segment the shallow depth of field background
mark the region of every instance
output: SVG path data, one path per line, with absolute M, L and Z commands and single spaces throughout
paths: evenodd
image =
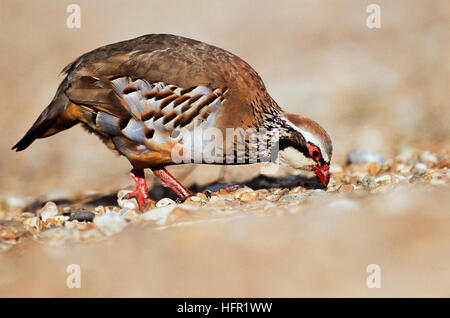
M 411 143 L 435 143 L 448 140 L 450 133 L 450 91 L 448 87 L 450 72 L 450 43 L 447 38 L 450 25 L 450 6 L 447 1 L 380 1 L 382 28 L 370 30 L 366 26 L 368 1 L 191 1 L 107 1 L 77 1 L 81 8 L 81 29 L 67 29 L 66 1 L 1 1 L 0 62 L 1 129 L 0 188 L 1 194 L 32 195 L 65 189 L 68 182 L 73 186 L 72 190 L 114 190 L 131 182 L 128 176 L 129 164 L 126 159 L 116 157 L 94 137 L 76 127 L 45 140 L 39 140 L 23 153 L 8 151 L 23 135 L 52 98 L 62 77 L 57 76 L 64 66 L 83 53 L 99 46 L 149 33 L 172 33 L 194 38 L 227 49 L 244 59 L 259 72 L 272 96 L 284 109 L 311 117 L 323 125 L 333 138 L 336 162 L 342 161 L 347 150 L 356 147 L 388 153 Z
M 170 33 L 193 38 L 221 47 L 239 56 L 253 66 L 263 79 L 269 92 L 283 109 L 313 118 L 326 128 L 333 140 L 335 150 L 333 162 L 344 164 L 346 154 L 350 149 L 357 148 L 380 152 L 389 157 L 408 147 L 438 151 L 449 144 L 450 130 L 450 1 L 314 1 L 240 1 L 75 1 L 81 8 L 81 29 L 67 29 L 66 24 L 66 6 L 74 1 L 0 1 L 0 103 L 1 107 L 0 126 L 0 196 L 42 196 L 52 193 L 72 194 L 89 190 L 110 193 L 131 185 L 129 161 L 113 154 L 95 137 L 76 127 L 47 139 L 38 140 L 25 151 L 18 154 L 9 150 L 19 140 L 52 98 L 62 77 L 58 75 L 64 66 L 83 53 L 103 45 L 149 33 Z M 315 270 L 323 272 L 323 282 L 310 280 L 300 274 L 297 278 L 308 283 L 307 287 L 289 285 L 289 277 L 273 283 L 273 289 L 263 284 L 249 288 L 245 282 L 252 279 L 252 274 L 271 277 L 271 271 L 252 273 L 251 265 L 270 261 L 279 269 L 287 270 L 296 266 L 296 262 L 285 264 L 279 259 L 246 259 L 247 252 L 240 249 L 243 272 L 237 285 L 223 287 L 227 292 L 242 296 L 275 295 L 324 295 L 331 272 L 332 260 L 339 257 L 338 251 L 327 250 L 327 242 L 322 242 L 324 251 L 330 252 Z M 185 167 L 175 167 L 172 171 L 187 183 L 204 183 L 214 181 L 220 171 L 216 167 L 198 168 L 188 175 Z M 117 271 L 130 271 L 148 256 L 136 251 L 138 246 L 155 244 L 138 237 L 134 243 L 131 233 L 120 246 L 138 258 Z M 185 296 L 162 281 L 155 281 L 150 294 L 142 286 L 129 290 L 129 295 L 167 296 Z M 186 257 L 196 254 L 196 243 L 212 251 L 220 247 L 212 244 L 205 247 L 203 239 L 208 239 L 211 228 L 199 232 L 184 230 L 183 234 L 190 236 L 192 255 L 183 248 Z M 374 2 L 381 6 L 381 29 L 368 29 L 366 25 L 366 6 Z M 227 167 L 227 180 L 246 180 L 255 174 L 247 168 Z M 120 290 L 121 282 L 114 282 L 115 288 L 103 294 L 98 286 L 90 295 L 128 295 Z M 201 291 L 216 290 L 208 295 L 217 296 L 222 294 L 205 280 L 200 284 L 204 289 L 190 295 L 209 296 Z M 182 241 L 178 231 L 172 239 L 156 234 L 154 239 L 164 245 Z M 193 269 L 193 263 L 186 263 L 184 268 L 173 267 L 166 270 L 201 271 L 202 264 L 194 261 L 198 268 Z M 213 275 L 228 277 L 226 266 L 216 266 Z M 283 231 L 266 228 L 271 238 L 283 235 Z M 98 274 L 97 285 L 107 284 L 107 275 Z M 114 249 L 109 249 L 104 262 L 113 260 Z M 185 280 L 185 284 L 199 284 L 193 275 Z M 100 273 L 111 265 L 105 262 L 97 268 Z M 346 295 L 363 295 L 352 293 L 352 286 L 346 285 Z M 355 232 L 355 240 L 364 239 L 364 233 Z M 50 288 L 43 294 L 30 292 L 31 295 L 53 295 Z M 371 263 L 370 257 L 366 255 L 360 266 Z M 336 287 L 329 295 L 338 296 L 340 288 Z M 179 272 L 161 274 L 172 275 L 175 281 Z M 141 279 L 130 274 L 137 285 Z M 233 253 L 227 245 L 223 253 Z M 264 232 L 259 232 L 260 239 L 264 241 Z M 228 260 L 220 256 L 216 262 Z M 436 210 L 443 205 L 436 202 Z M 299 258 L 310 256 L 302 253 Z M 293 246 L 285 246 L 288 252 Z

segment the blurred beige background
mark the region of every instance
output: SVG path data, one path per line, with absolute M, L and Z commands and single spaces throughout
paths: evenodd
M 329 131 L 334 143 L 335 155 L 333 161 L 342 164 L 348 149 L 361 148 L 380 152 L 390 157 L 409 146 L 438 152 L 449 145 L 450 129 L 450 41 L 450 1 L 331 1 L 243 1 L 0 1 L 0 106 L 0 200 L 12 196 L 40 196 L 67 191 L 69 196 L 88 189 L 110 193 L 132 184 L 127 160 L 114 155 L 95 137 L 76 127 L 47 139 L 39 140 L 24 152 L 16 153 L 9 150 L 23 135 L 51 99 L 62 77 L 58 75 L 62 68 L 81 54 L 99 46 L 149 33 L 172 33 L 194 38 L 226 49 L 245 59 L 259 72 L 272 96 L 283 108 L 315 119 Z M 46 246 L 31 240 L 10 253 L 1 255 L 0 296 L 429 296 L 449 296 L 448 226 L 450 219 L 442 208 L 449 205 L 448 187 L 430 190 L 412 185 L 391 192 L 359 198 L 352 203 L 353 212 L 330 205 L 330 200 L 349 198 L 342 194 L 333 196 L 315 195 L 307 206 L 298 204 L 298 214 L 278 216 L 277 207 L 265 217 L 237 214 L 226 221 L 202 222 L 158 230 L 147 223 L 133 224 L 122 233 L 105 241 L 60 247 Z M 78 263 L 83 267 L 83 289 L 75 290 L 66 288 L 66 265 Z M 380 263 L 383 271 L 382 290 L 367 289 L 365 267 L 371 263 Z M 81 5 L 81 29 L 68 29 L 66 7 L 73 2 Z M 368 29 L 366 6 L 374 2 L 381 6 L 381 29 Z M 187 183 L 204 182 L 219 175 L 218 168 L 202 167 L 201 172 L 185 177 Z M 247 178 L 248 168 L 231 167 L 229 178 Z M 186 167 L 174 172 L 184 178 Z
M 79 126 L 44 140 L 39 140 L 24 152 L 16 153 L 9 150 L 23 135 L 51 99 L 62 77 L 57 75 L 64 66 L 83 53 L 99 46 L 149 33 L 172 33 L 194 38 L 229 50 L 250 63 L 261 75 L 270 93 L 284 109 L 314 118 L 329 131 L 335 146 L 335 162 L 342 162 L 346 151 L 354 147 L 391 153 L 403 146 L 412 144 L 439 147 L 439 142 L 447 141 L 450 134 L 450 92 L 448 88 L 450 69 L 450 43 L 447 38 L 450 27 L 450 5 L 448 1 L 376 1 L 381 7 L 381 29 L 369 29 L 366 25 L 366 7 L 371 1 L 109 1 L 75 1 L 81 8 L 81 29 L 66 28 L 66 7 L 73 1 L 1 1 L 0 7 L 0 40 L 2 47 L 0 54 L 1 133 L 0 188 L 2 195 L 36 195 L 65 188 L 69 182 L 74 192 L 88 189 L 111 191 L 131 184 L 128 175 L 129 165 L 126 159 L 111 154 L 96 137 L 89 136 Z

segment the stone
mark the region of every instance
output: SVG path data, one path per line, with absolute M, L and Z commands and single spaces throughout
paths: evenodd
M 419 175 L 423 174 L 427 171 L 428 167 L 425 163 L 424 163 L 419 162 L 414 165 L 413 172 L 419 174 Z
M 379 183 L 391 183 L 392 179 L 392 177 L 390 175 L 386 174 L 384 175 L 379 177 L 374 180 L 374 182 Z
M 218 196 L 215 195 L 211 197 L 209 201 L 209 204 L 211 204 L 215 206 L 224 206 L 228 203 L 226 203 L 225 199 L 221 198 Z
M 239 197 L 240 200 L 248 202 L 256 200 L 258 198 L 258 194 L 256 192 L 252 191 L 250 192 L 241 193 Z
M 367 172 L 372 175 L 376 175 L 377 174 L 381 171 L 381 167 L 375 162 L 370 162 L 367 166 Z
M 125 196 L 132 191 L 126 190 L 122 190 L 120 191 L 119 191 L 117 196 L 118 198 L 117 202 L 120 208 L 124 208 L 129 209 L 139 210 L 139 207 L 136 199 L 134 198 L 130 199 L 126 199 Z
M 208 198 L 206 194 L 204 193 L 197 193 L 197 194 L 196 196 L 200 198 L 204 201 L 208 201 Z
M 438 159 L 436 155 L 430 152 L 426 151 L 420 155 L 420 161 L 424 163 L 429 163 L 434 164 L 438 162 Z
M 171 205 L 176 205 L 176 202 L 173 200 L 169 198 L 164 198 L 160 200 L 156 203 L 156 207 L 158 208 Z
M 193 196 L 189 197 L 190 200 L 196 202 L 201 202 L 202 200 L 200 197 L 196 196 Z
M 344 184 L 339 187 L 338 191 L 343 192 L 350 192 L 354 190 L 355 188 L 356 187 L 352 184 Z
M 200 206 L 206 202 L 204 201 L 202 201 L 201 198 L 200 198 L 196 196 L 192 196 L 183 202 L 183 204 L 196 206 Z
M 350 178 L 348 182 L 351 184 L 356 185 L 358 183 L 359 179 L 359 177 L 357 176 L 354 176 L 350 177 Z
M 98 214 L 104 214 L 105 212 L 105 207 L 103 206 L 97 206 L 94 210 L 95 213 Z
M 46 221 L 43 221 L 46 227 L 55 226 L 59 226 L 64 225 L 62 224 L 70 218 L 67 216 L 58 215 L 50 218 L 47 218 Z
M 397 164 L 395 168 L 396 168 L 396 171 L 403 174 L 407 174 L 411 172 L 412 166 L 410 165 L 399 163 L 401 164 Z
M 55 203 L 51 201 L 48 201 L 44 206 L 38 213 L 39 216 L 40 214 L 40 218 L 45 222 L 50 218 L 52 218 L 58 215 L 58 209 Z
M 119 212 L 119 214 L 121 214 L 123 219 L 129 222 L 136 218 L 139 215 L 133 210 L 128 210 L 126 211 L 122 212 L 124 213 Z
M 234 199 L 239 199 L 242 194 L 247 193 L 254 192 L 251 188 L 247 187 L 241 187 L 231 193 L 233 195 Z
M 6 241 L 9 240 L 16 240 L 22 236 L 27 232 L 20 222 L 11 221 L 7 221 L 0 224 L 0 239 L 2 239 Z
M 366 164 L 370 162 L 373 162 L 382 165 L 384 164 L 386 160 L 383 155 L 380 154 L 375 152 L 372 152 L 364 150 L 351 150 L 347 155 L 347 157 L 346 161 L 347 165 L 355 165 Z
M 289 194 L 283 195 L 280 200 L 282 201 L 289 202 L 299 202 L 297 203 L 303 202 L 306 198 L 307 196 L 303 193 L 291 193 Z
M 78 212 L 70 216 L 69 221 L 73 221 L 75 220 L 81 222 L 91 222 L 94 220 L 95 214 L 92 212 L 88 211 L 84 211 L 82 212 Z

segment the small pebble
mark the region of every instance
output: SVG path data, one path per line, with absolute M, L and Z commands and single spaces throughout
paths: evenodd
M 211 195 L 210 196 L 210 192 L 206 192 L 209 193 L 209 198 L 205 193 L 197 193 L 196 197 L 197 196 L 199 197 L 204 201 L 208 201 L 208 200 Z
M 39 212 L 40 218 L 45 222 L 47 222 L 48 219 L 51 218 L 55 217 L 58 213 L 58 209 L 55 203 L 49 200 Z
M 386 175 L 381 176 L 375 179 L 374 181 L 377 183 L 391 183 L 392 179 L 390 175 L 386 174 Z
M 305 200 L 306 199 L 306 195 L 303 193 L 296 193 L 292 194 L 287 194 L 281 197 L 280 201 L 295 202 L 301 202 Z
M 350 192 L 354 190 L 355 188 L 356 187 L 352 184 L 344 184 L 339 187 L 338 191 L 343 192 Z
M 38 230 L 40 229 L 39 224 L 39 218 L 37 217 L 30 217 L 32 218 L 27 218 L 22 224 L 25 228 L 29 227 L 34 228 Z
M 105 207 L 103 206 L 97 206 L 94 210 L 95 213 L 98 214 L 104 214 L 105 212 Z
M 73 221 L 75 220 L 81 222 L 92 222 L 94 219 L 95 215 L 93 212 L 87 211 L 82 211 L 84 212 L 79 212 L 74 214 L 70 216 L 69 221 Z
M 212 195 L 209 202 L 212 203 L 216 203 L 221 200 L 219 197 L 214 195 L 213 197 Z
M 241 187 L 231 193 L 234 197 L 236 199 L 240 198 L 242 194 L 247 193 L 255 192 L 250 188 L 248 187 Z
M 436 155 L 430 152 L 426 151 L 420 155 L 420 158 L 421 162 L 427 163 L 431 163 L 434 164 L 438 162 L 438 159 Z
M 397 164 L 396 169 L 397 172 L 404 174 L 408 174 L 412 170 L 412 166 L 405 164 Z
M 117 196 L 118 198 L 117 202 L 120 207 L 120 208 L 124 208 L 129 209 L 139 210 L 139 207 L 137 202 L 135 198 L 130 199 L 126 199 L 125 196 L 132 191 L 126 190 L 123 190 L 119 191 Z
M 191 196 L 193 197 L 190 197 L 186 200 L 183 203 L 183 204 L 188 205 L 197 206 L 201 206 L 204 201 L 202 201 L 199 197 L 195 196 Z
M 367 170 L 369 174 L 374 175 L 378 174 L 380 172 L 381 168 L 376 162 L 370 162 L 367 167 Z
M 348 182 L 351 184 L 356 185 L 358 183 L 359 179 L 359 177 L 357 176 L 352 176 L 349 180 Z
M 362 150 L 351 150 L 347 155 L 347 165 L 362 164 L 366 164 L 370 162 L 374 162 L 380 165 L 384 164 L 385 160 L 384 156 L 378 153 Z
M 414 165 L 413 172 L 414 172 L 420 175 L 420 174 L 424 174 L 428 168 L 428 166 L 426 164 L 419 162 Z
M 127 221 L 131 221 L 139 215 L 133 210 L 128 210 L 126 211 L 122 212 L 124 213 L 119 212 L 119 214 L 121 214 L 123 219 Z
M 193 196 L 189 197 L 190 200 L 196 202 L 201 202 L 202 200 L 200 197 L 196 196 Z
M 18 222 L 12 221 L 13 222 L 9 222 L 5 225 L 3 225 L 0 231 L 0 239 L 7 240 L 16 240 L 26 233 L 26 229 L 22 226 L 22 224 Z
M 176 202 L 169 198 L 164 198 L 160 200 L 156 203 L 156 207 L 158 208 L 170 205 L 176 205 Z
M 256 200 L 258 197 L 257 193 L 253 191 L 252 192 L 248 192 L 242 193 L 239 197 L 240 200 L 245 201 L 247 202 Z

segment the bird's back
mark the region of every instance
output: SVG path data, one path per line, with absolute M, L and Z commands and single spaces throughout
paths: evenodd
M 158 164 L 171 164 L 170 151 L 179 138 L 174 141 L 171 137 L 175 129 L 180 128 L 192 130 L 197 121 L 207 126 L 222 129 L 255 127 L 261 123 L 263 117 L 258 117 L 266 108 L 273 109 L 279 108 L 267 92 L 261 79 L 254 69 L 237 56 L 217 47 L 194 40 L 178 36 L 162 34 L 151 34 L 101 47 L 82 55 L 64 68 L 63 72 L 67 74 L 54 99 L 26 135 L 15 147 L 18 151 L 25 148 L 36 138 L 45 137 L 69 127 L 78 122 L 82 123 L 90 130 L 98 134 L 107 145 L 123 154 L 135 165 Z

